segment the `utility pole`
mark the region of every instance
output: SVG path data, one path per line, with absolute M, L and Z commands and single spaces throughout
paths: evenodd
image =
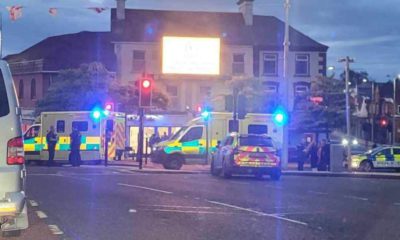
M 371 102 L 373 105 L 374 106 L 373 110 L 374 110 L 372 114 L 372 122 L 371 133 L 371 137 L 372 145 L 374 145 L 375 141 L 375 132 L 374 134 L 375 128 L 375 117 L 376 113 L 375 97 L 375 85 L 374 81 L 371 81 L 371 90 L 372 88 Z
M 137 160 L 139 163 L 139 169 L 142 169 L 143 167 L 143 156 L 144 138 L 144 131 L 143 127 L 144 109 L 143 107 L 139 107 L 139 124 L 138 143 Z
M 351 167 L 351 144 L 350 127 L 351 129 L 350 122 L 350 109 L 349 90 L 349 81 L 350 75 L 349 77 L 350 67 L 350 63 L 354 63 L 354 60 L 347 56 L 348 57 L 343 58 L 338 61 L 341 63 L 345 63 L 345 85 L 346 105 L 346 134 L 348 142 L 347 147 L 346 145 L 347 159 L 348 168 L 350 171 Z
M 395 139 L 396 135 L 396 118 L 398 107 L 397 108 L 396 93 L 396 89 L 397 75 L 393 80 L 393 113 L 392 133 L 392 145 L 395 145 L 396 141 Z
M 288 77 L 289 76 L 288 69 L 290 45 L 289 36 L 289 22 L 290 4 L 290 0 L 285 0 L 284 4 L 285 14 L 285 27 L 284 44 L 283 42 L 284 48 L 284 57 L 283 62 L 284 60 L 283 73 L 283 104 L 286 111 L 289 112 L 289 93 L 290 81 Z M 288 153 L 289 137 L 288 124 L 283 125 L 283 132 L 282 155 L 282 167 L 283 169 L 287 168 L 288 160 Z

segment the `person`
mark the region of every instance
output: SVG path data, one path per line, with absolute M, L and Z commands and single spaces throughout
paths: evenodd
M 169 137 L 168 136 L 166 132 L 164 132 L 162 138 L 161 136 L 161 141 L 165 141 L 168 140 Z
M 50 128 L 46 136 L 46 142 L 47 140 L 49 158 L 48 159 L 48 166 L 50 166 L 54 165 L 54 160 L 56 144 L 57 144 L 58 138 L 57 134 L 55 133 L 54 126 L 50 126 Z
M 318 171 L 327 171 L 327 169 L 329 162 L 329 147 L 327 144 L 325 139 L 322 139 L 318 151 Z
M 304 139 L 302 139 L 300 143 L 297 147 L 298 161 L 298 171 L 303 171 L 304 169 L 304 163 L 306 159 L 308 152 L 307 154 L 306 144 L 306 140 Z
M 318 160 L 318 156 L 317 151 L 318 153 L 318 147 L 315 141 L 313 139 L 313 142 L 312 140 L 307 148 L 307 151 L 310 159 L 310 163 L 312 171 L 316 171 L 317 170 Z
M 73 128 L 73 130 L 70 136 L 71 141 L 70 146 L 71 153 L 70 154 L 70 159 L 72 166 L 77 167 L 75 166 L 80 166 L 81 162 L 80 151 L 81 139 L 81 135 L 77 128 Z

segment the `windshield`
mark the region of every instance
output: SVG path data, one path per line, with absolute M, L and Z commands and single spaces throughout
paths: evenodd
M 170 136 L 172 137 L 168 139 L 170 140 L 176 140 L 180 138 L 180 137 L 185 131 L 188 127 L 182 127 L 181 129 L 177 131 L 174 135 Z
M 274 147 L 273 142 L 271 138 L 262 137 L 258 136 L 247 136 L 243 137 L 239 137 L 239 146 L 252 146 L 269 147 Z
M 0 70 L 0 117 L 7 115 L 8 115 L 9 111 L 10 113 L 8 98 L 7 91 L 3 76 L 2 72 Z

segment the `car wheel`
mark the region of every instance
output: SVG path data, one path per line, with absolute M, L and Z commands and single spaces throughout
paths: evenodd
M 220 172 L 218 169 L 217 170 L 215 166 L 215 162 L 214 158 L 213 158 L 210 165 L 210 172 L 212 176 L 217 176 L 221 173 Z
M 182 166 L 184 161 L 182 156 L 176 155 L 174 155 L 170 157 L 164 165 L 163 163 L 164 168 L 171 170 L 180 170 Z
M 365 159 L 362 163 L 361 161 L 360 168 L 359 166 L 360 171 L 364 172 L 368 172 L 372 171 L 373 167 L 372 163 L 366 160 Z
M 231 172 L 229 165 L 227 162 L 228 161 L 223 160 L 222 172 L 222 176 L 225 178 L 231 178 L 232 175 Z
M 279 169 L 280 170 L 275 170 L 271 172 L 270 176 L 272 180 L 276 181 L 280 180 L 281 176 L 281 170 Z

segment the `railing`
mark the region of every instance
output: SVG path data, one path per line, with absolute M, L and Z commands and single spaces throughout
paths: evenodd
M 38 59 L 40 60 L 25 61 L 17 62 L 13 62 L 9 63 L 12 74 L 30 73 L 39 72 L 43 71 L 44 63 L 43 59 Z

